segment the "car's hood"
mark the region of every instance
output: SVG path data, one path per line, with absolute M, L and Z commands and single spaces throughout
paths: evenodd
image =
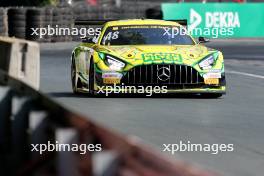
M 190 64 L 190 65 L 202 59 L 209 54 L 213 52 L 215 52 L 215 50 L 206 47 L 202 45 L 146 45 L 127 45 L 125 46 L 100 46 L 100 50 L 110 54 L 118 57 L 134 65 L 133 63 L 141 64 L 145 62 L 150 63 L 173 63 L 171 62 L 176 63 L 176 62 L 180 64 Z

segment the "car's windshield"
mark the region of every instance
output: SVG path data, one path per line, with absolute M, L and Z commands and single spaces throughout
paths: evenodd
M 129 26 L 116 26 L 108 27 L 105 31 L 100 43 L 102 45 L 191 45 L 195 44 L 192 38 L 184 32 L 183 27 L 176 26 L 148 25 L 131 25 Z

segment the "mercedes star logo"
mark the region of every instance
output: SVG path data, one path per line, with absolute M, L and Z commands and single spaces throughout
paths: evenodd
M 163 67 L 165 66 L 158 68 L 157 73 L 158 79 L 162 81 L 165 81 L 169 79 L 171 75 L 170 76 L 171 72 L 170 74 L 170 69 L 167 67 Z

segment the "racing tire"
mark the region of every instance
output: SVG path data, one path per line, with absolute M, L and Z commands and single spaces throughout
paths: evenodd
M 89 75 L 89 81 L 88 86 L 89 90 L 89 94 L 92 96 L 96 95 L 96 92 L 94 88 L 94 79 L 95 75 L 94 72 L 95 72 L 93 59 L 91 58 L 90 62 Z
M 202 98 L 208 98 L 211 99 L 209 98 L 214 99 L 220 98 L 223 94 L 221 93 L 203 93 L 205 94 L 201 94 Z
M 73 58 L 72 57 L 71 72 L 71 77 L 72 89 L 74 94 L 78 94 L 80 92 L 77 91 L 78 87 L 77 86 L 78 80 L 77 75 L 75 62 Z

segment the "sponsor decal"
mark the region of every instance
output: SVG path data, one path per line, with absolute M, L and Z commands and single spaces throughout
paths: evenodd
M 189 32 L 193 35 L 199 35 L 212 36 L 212 38 L 218 38 L 220 34 L 220 36 L 230 36 L 234 35 L 234 28 L 240 28 L 240 23 L 239 16 L 238 12 L 230 12 L 214 11 L 212 12 L 208 11 L 204 13 L 205 12 L 197 12 L 195 9 L 191 8 L 190 11 L 190 19 Z
M 216 73 L 218 72 L 213 73 L 215 72 L 210 72 L 212 73 L 207 73 L 202 76 L 205 78 L 221 78 L 221 73 L 220 72 Z
M 194 30 L 193 29 L 198 27 L 202 22 L 202 15 L 205 17 L 205 22 L 204 20 L 205 27 L 210 28 L 214 27 L 227 28 L 231 28 L 240 27 L 240 21 L 238 12 L 234 11 L 235 12 L 228 11 L 230 12 L 215 11 L 211 12 L 209 11 L 205 12 L 205 14 L 201 14 L 193 9 L 192 7 L 190 10 L 190 27 L 189 25 L 190 30 Z
M 123 75 L 121 73 L 117 72 L 103 72 L 102 74 L 102 78 L 107 78 L 111 77 L 116 78 L 120 78 L 118 79 L 122 78 Z
M 209 73 L 221 73 L 221 70 L 219 69 L 212 69 L 207 72 Z
M 103 83 L 106 84 L 120 84 L 121 79 L 123 75 L 121 73 L 115 72 L 104 72 L 102 73 Z
M 122 79 L 118 78 L 109 77 L 107 78 L 103 78 L 103 83 L 106 84 L 120 84 L 120 80 Z
M 258 30 L 263 28 L 263 23 L 259 23 L 252 19 L 253 16 L 255 20 L 256 19 L 264 19 L 264 3 L 246 3 L 242 5 L 237 3 L 205 3 L 207 4 L 199 3 L 185 3 L 181 4 L 177 3 L 163 3 L 162 8 L 164 19 L 168 20 L 175 19 L 187 19 L 188 23 L 188 32 L 195 37 L 202 36 L 214 38 L 254 37 L 264 37 L 264 30 Z M 249 16 L 248 12 L 251 12 Z M 179 12 L 181 13 L 174 13 Z
M 167 61 L 172 63 L 177 62 L 181 62 L 182 60 L 181 56 L 179 54 L 171 53 L 146 53 L 142 54 L 142 55 L 144 62 L 148 62 L 152 63 L 152 61 Z
M 201 24 L 202 20 L 202 19 L 201 15 L 194 10 L 195 9 L 190 9 L 190 22 L 191 24 L 189 26 L 189 30 L 191 31 L 196 28 Z
M 218 85 L 219 83 L 219 79 L 217 78 L 205 78 L 204 80 L 205 84 L 212 85 Z

